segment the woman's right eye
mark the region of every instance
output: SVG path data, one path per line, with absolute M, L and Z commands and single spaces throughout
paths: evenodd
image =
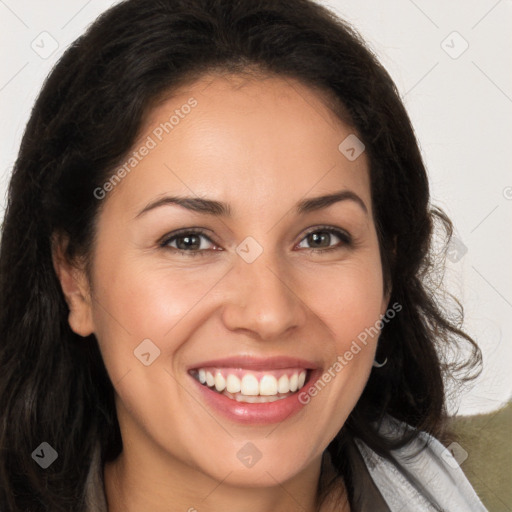
M 202 241 L 206 240 L 215 247 L 215 245 L 203 231 L 191 230 L 173 234 L 167 237 L 161 242 L 160 246 L 165 249 L 172 249 L 188 256 L 195 256 L 199 255 L 204 256 L 207 250 L 216 250 L 214 249 L 208 249 Z

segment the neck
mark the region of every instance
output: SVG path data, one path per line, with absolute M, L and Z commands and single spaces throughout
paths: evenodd
M 314 512 L 349 511 L 347 500 L 339 498 L 345 493 L 341 481 L 337 486 L 331 498 L 320 504 L 318 500 L 318 493 L 322 456 L 314 460 L 303 470 L 288 481 L 268 487 L 255 486 L 251 487 L 229 484 L 229 473 L 221 482 L 175 459 L 169 460 L 164 457 L 148 457 L 148 451 L 134 450 L 132 446 L 127 446 L 116 460 L 106 464 L 104 470 L 104 482 L 109 512 L 139 512 L 143 511 L 160 512 L 212 512 L 220 510 L 263 512 L 270 510 L 277 512 L 285 512 L 299 509 L 304 512 Z M 327 458 L 327 466 L 323 476 L 327 479 L 332 477 L 332 466 Z

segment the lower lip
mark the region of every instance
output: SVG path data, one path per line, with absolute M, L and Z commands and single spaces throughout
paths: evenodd
M 230 420 L 238 423 L 255 425 L 258 424 L 269 424 L 281 422 L 293 416 L 303 409 L 305 404 L 301 403 L 298 398 L 300 392 L 312 386 L 321 373 L 317 370 L 313 370 L 311 376 L 301 390 L 289 397 L 272 402 L 262 403 L 251 403 L 239 402 L 222 394 L 212 390 L 207 386 L 202 384 L 190 374 L 190 378 L 196 383 L 203 398 L 209 407 L 213 409 Z

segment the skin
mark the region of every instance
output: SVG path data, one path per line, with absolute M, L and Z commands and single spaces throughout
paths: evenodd
M 185 371 L 189 366 L 206 360 L 237 355 L 302 357 L 328 369 L 364 329 L 375 324 L 386 310 L 389 297 L 384 294 L 381 260 L 372 211 L 368 163 L 365 153 L 350 162 L 337 148 L 353 130 L 332 113 L 319 93 L 292 79 L 272 77 L 245 80 L 235 75 L 208 75 L 155 106 L 145 122 L 136 150 L 158 125 L 194 96 L 198 103 L 102 201 L 90 283 L 80 266 L 64 261 L 61 242 L 54 252 L 54 264 L 70 309 L 69 324 L 78 335 L 95 334 L 116 393 L 116 405 L 125 449 L 117 459 L 105 466 L 105 488 L 110 511 L 285 511 L 300 508 L 307 512 L 318 510 L 317 492 L 323 452 L 344 423 L 363 390 L 371 370 L 378 339 L 369 337 L 368 343 L 332 381 L 297 414 L 276 425 L 242 425 L 226 420 L 207 407 Z M 197 213 L 175 205 L 161 206 L 135 218 L 150 202 L 165 195 L 201 196 L 230 204 L 231 218 Z M 182 237 L 161 248 L 158 242 L 173 231 L 191 227 L 208 228 L 207 238 L 200 237 L 202 256 L 190 257 L 175 250 Z M 347 189 L 358 195 L 368 210 L 348 199 L 302 216 L 293 211 L 297 201 Z M 334 234 L 322 243 L 332 251 L 320 253 L 305 231 L 323 225 L 347 231 L 354 241 L 347 245 Z M 150 366 L 144 366 L 132 352 L 147 337 L 162 351 Z M 264 249 L 261 255 L 249 265 L 234 249 L 249 235 Z M 261 459 L 249 469 L 235 455 L 250 440 L 261 453 Z

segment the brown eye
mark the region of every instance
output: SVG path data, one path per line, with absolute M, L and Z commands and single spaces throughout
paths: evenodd
M 210 247 L 208 247 L 208 243 L 216 247 L 209 237 L 201 231 L 191 230 L 176 233 L 171 236 L 166 237 L 160 244 L 162 248 L 174 250 L 179 252 L 188 256 L 204 255 L 209 250 L 214 250 Z
M 326 232 L 315 232 L 307 236 L 307 240 L 310 245 L 315 248 L 318 247 L 330 247 L 331 234 Z
M 201 242 L 200 236 L 194 234 L 191 235 L 182 235 L 175 237 L 176 241 L 177 248 L 181 250 L 193 249 L 197 250 L 200 248 Z
M 332 228 L 316 228 L 316 230 L 308 233 L 298 247 L 305 247 L 302 245 L 305 241 L 309 246 L 304 248 L 313 250 L 320 249 L 315 252 L 321 252 L 327 250 L 335 250 L 350 244 L 351 242 L 350 236 L 346 233 L 338 229 Z M 339 241 L 336 243 L 336 238 Z M 335 244 L 332 243 L 334 239 Z

